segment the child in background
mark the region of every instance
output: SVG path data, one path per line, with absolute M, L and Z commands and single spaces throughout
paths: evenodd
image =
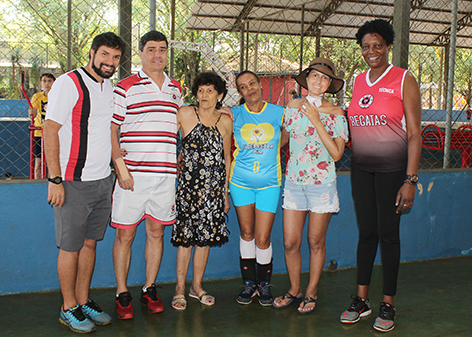
M 48 98 L 48 94 L 56 77 L 51 73 L 43 73 L 40 78 L 40 84 L 43 91 L 38 93 L 34 94 L 31 100 L 32 108 L 29 108 L 29 115 L 34 117 L 34 127 L 43 127 L 45 117 L 47 108 Z M 41 179 L 41 144 L 42 130 L 34 130 L 34 154 L 35 158 L 34 179 Z

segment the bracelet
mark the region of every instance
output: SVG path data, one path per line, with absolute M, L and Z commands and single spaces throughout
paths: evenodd
M 228 193 L 230 193 L 230 189 L 226 187 L 224 187 L 222 188 L 223 192 Z
M 404 182 L 405 183 L 412 185 L 416 185 L 417 184 L 408 179 L 405 179 Z

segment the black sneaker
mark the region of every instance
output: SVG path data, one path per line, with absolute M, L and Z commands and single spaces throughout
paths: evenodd
M 340 315 L 340 321 L 343 323 L 355 323 L 359 321 L 361 317 L 369 316 L 372 312 L 370 305 L 369 300 L 365 300 L 358 296 L 352 295 L 353 300 L 350 307 Z
M 385 302 L 381 302 L 380 307 L 379 313 L 379 317 L 377 317 L 373 326 L 375 330 L 383 332 L 387 332 L 393 330 L 395 326 L 394 323 L 394 319 L 396 310 L 394 306 L 390 304 Z
M 237 301 L 237 303 L 245 305 L 250 304 L 252 301 L 252 297 L 254 297 L 257 293 L 257 287 L 254 281 L 249 280 L 245 280 L 247 281 L 244 281 L 243 289 L 239 295 Z
M 259 303 L 263 306 L 271 306 L 272 304 L 274 299 L 271 293 L 270 287 L 273 286 L 273 285 L 266 281 L 262 281 L 257 287 L 257 291 L 259 295 Z

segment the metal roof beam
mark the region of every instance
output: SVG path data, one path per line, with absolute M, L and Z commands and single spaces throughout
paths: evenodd
M 232 30 L 235 31 L 240 29 L 243 23 L 248 17 L 250 13 L 255 5 L 257 1 L 258 0 L 248 0 L 247 2 L 236 19 L 235 22 L 232 27 Z
M 451 28 L 449 27 L 438 36 L 431 44 L 431 45 L 438 46 L 444 46 L 449 44 L 450 38 L 450 32 Z M 472 23 L 472 12 L 471 12 L 461 18 L 457 23 L 457 32 L 464 28 Z
M 312 32 L 316 32 L 319 28 L 319 27 L 323 26 L 324 22 L 335 13 L 336 9 L 340 7 L 340 5 L 346 0 L 332 0 L 322 11 L 315 21 L 313 21 L 304 33 L 308 33 L 309 34 Z

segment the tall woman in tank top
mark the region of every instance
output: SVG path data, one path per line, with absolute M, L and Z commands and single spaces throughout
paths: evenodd
M 290 280 L 290 289 L 282 296 L 276 298 L 273 304 L 274 308 L 283 308 L 293 303 L 302 301 L 297 310 L 301 314 L 308 314 L 314 310 L 317 302 L 318 283 L 324 266 L 326 255 L 325 239 L 331 215 L 339 211 L 339 201 L 337 191 L 335 162 L 341 158 L 348 138 L 347 123 L 342 109 L 334 105 L 324 98 L 325 93 L 336 93 L 342 88 L 344 81 L 335 75 L 335 65 L 328 59 L 319 57 L 310 62 L 310 66 L 295 78 L 299 84 L 308 89 L 308 97 L 290 101 L 285 118 L 284 127 L 290 134 L 290 157 L 287 165 L 284 192 L 284 240 L 286 264 Z M 310 253 L 310 280 L 303 297 L 301 286 L 301 276 L 302 258 L 300 249 L 303 237 L 303 229 L 308 214 L 308 241 Z
M 372 312 L 368 297 L 373 266 L 379 243 L 383 268 L 383 299 L 380 304 L 379 315 L 372 326 L 379 331 L 385 332 L 394 329 L 395 308 L 393 299 L 396 293 L 400 254 L 400 245 L 399 230 L 401 212 L 408 210 L 412 207 L 415 195 L 415 185 L 418 179 L 417 173 L 421 150 L 421 112 L 419 87 L 413 75 L 408 71 L 389 64 L 388 55 L 392 47 L 394 36 L 393 28 L 387 21 L 379 19 L 367 22 L 359 28 L 356 37 L 364 59 L 370 69 L 355 78 L 352 98 L 348 112 L 348 116 L 352 138 L 353 156 L 351 166 L 351 176 L 352 192 L 359 233 L 357 256 L 358 275 L 357 280 L 357 293 L 353 298 L 351 306 L 340 315 L 341 323 L 355 323 Z
M 271 306 L 273 299 L 270 288 L 270 281 L 272 273 L 272 248 L 270 236 L 280 196 L 281 176 L 280 147 L 287 142 L 288 134 L 282 131 L 284 108 L 263 101 L 261 83 L 256 74 L 250 71 L 242 71 L 236 78 L 237 90 L 246 102 L 232 109 L 235 145 L 234 158 L 231 166 L 230 183 L 231 196 L 236 210 L 241 234 L 240 239 L 240 267 L 244 285 L 242 290 L 238 297 L 237 302 L 244 305 L 252 302 L 252 297 L 259 294 L 259 303 L 264 306 Z

